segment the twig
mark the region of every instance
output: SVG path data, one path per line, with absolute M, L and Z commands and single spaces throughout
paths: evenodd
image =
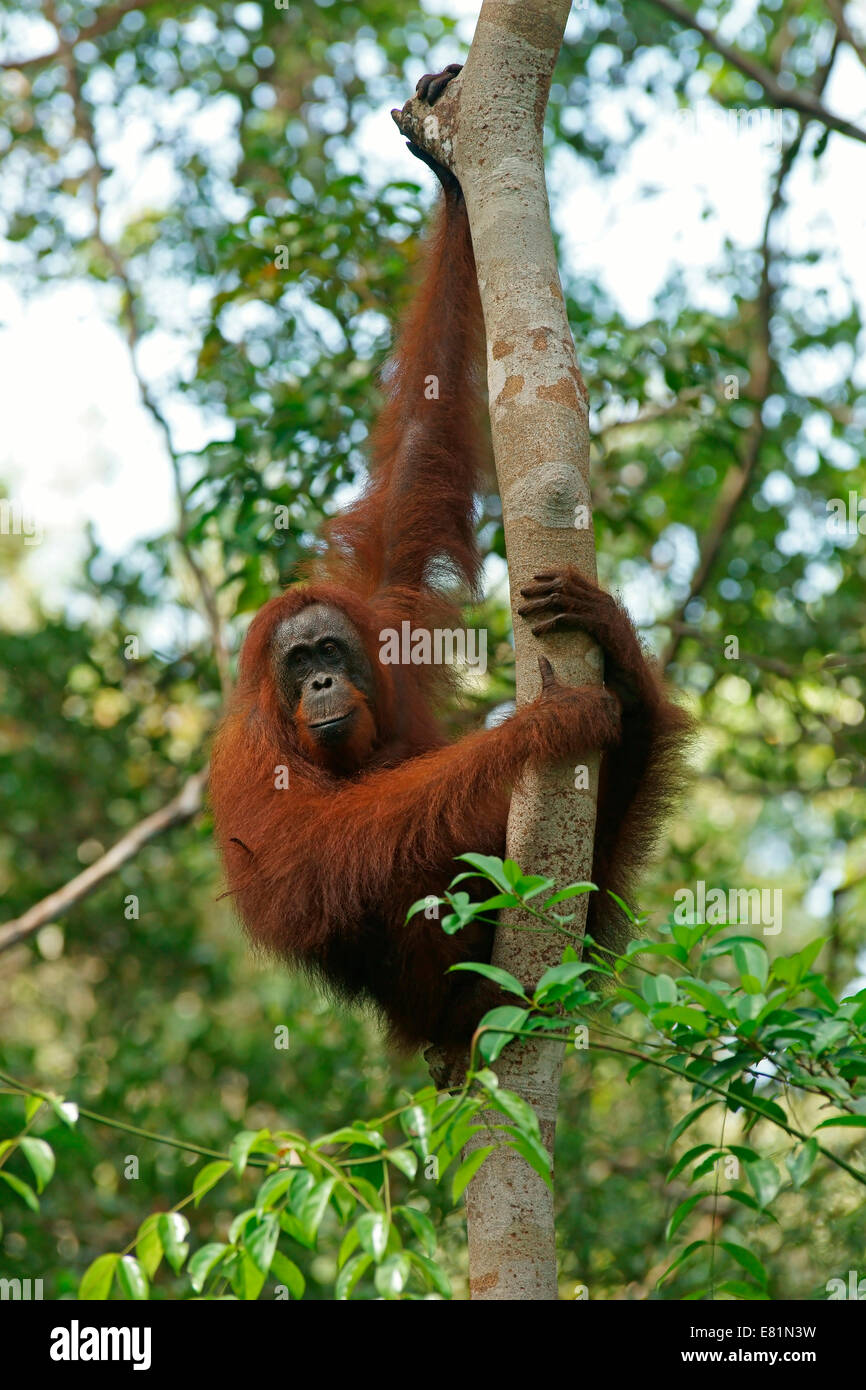
M 854 33 L 846 18 L 844 0 L 825 0 L 840 38 L 850 46 L 862 64 L 866 67 L 866 43 Z
M 687 637 L 694 640 L 707 649 L 717 648 L 721 636 L 702 632 L 700 628 L 679 621 L 662 619 L 651 625 L 668 627 L 677 638 Z M 796 668 L 778 659 L 762 656 L 755 653 L 741 651 L 737 660 L 742 663 L 750 662 L 757 666 L 789 679 L 795 679 L 806 674 L 805 670 Z
M 709 392 L 707 386 L 694 386 L 685 389 L 670 402 L 649 404 L 634 417 L 618 419 L 601 425 L 595 437 L 607 437 L 611 432 L 640 427 L 666 418 L 703 397 Z
M 76 904 L 91 893 L 139 852 L 144 845 L 167 830 L 192 819 L 201 808 L 208 772 L 206 768 L 191 776 L 172 800 L 133 827 L 106 853 L 59 889 L 31 907 L 19 917 L 0 926 L 0 952 L 8 950 L 34 933 L 47 923 L 65 914 Z
M 769 657 L 748 651 L 740 651 L 737 661 L 749 662 L 787 679 L 795 680 L 804 677 L 816 676 L 824 671 L 854 668 L 866 664 L 866 656 L 829 653 L 818 661 L 799 667 L 777 658 Z M 676 620 L 661 618 L 640 626 L 644 629 L 664 626 L 680 637 L 693 639 L 708 650 L 717 649 L 722 638 L 719 633 L 708 633 L 693 625 Z
M 655 4 L 684 26 L 692 29 L 699 33 L 708 45 L 746 76 L 758 83 L 777 107 L 793 110 L 807 119 L 816 119 L 829 128 L 856 140 L 866 143 L 866 130 L 828 110 L 814 91 L 802 88 L 788 89 L 782 86 L 774 72 L 718 37 L 714 31 L 701 24 L 693 14 L 676 0 L 652 0 Z

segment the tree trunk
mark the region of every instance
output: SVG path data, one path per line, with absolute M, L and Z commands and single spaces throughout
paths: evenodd
M 516 613 L 520 590 L 535 574 L 571 563 L 595 579 L 595 557 L 590 505 L 588 403 L 568 324 L 555 256 L 543 164 L 543 121 L 552 76 L 570 9 L 570 0 L 485 0 L 466 67 L 431 110 L 412 100 L 397 117 L 401 130 L 458 174 L 467 203 L 485 321 L 492 434 L 503 512 L 515 633 L 518 704 L 533 699 L 539 690 L 538 654 L 546 653 L 562 681 L 578 685 L 601 680 L 601 653 L 588 639 L 573 631 L 537 640 Z M 471 1298 L 490 1300 L 557 1299 L 553 1198 L 549 1188 L 513 1149 L 503 1147 L 491 1154 L 467 1189 Z M 508 853 L 525 871 L 547 874 L 561 885 L 591 876 L 598 759 L 589 768 L 589 790 L 575 790 L 574 768 L 554 765 L 527 777 L 513 797 L 508 830 Z M 552 1155 L 563 1048 L 559 1043 L 511 1044 L 495 1066 L 503 1085 L 523 1095 L 536 1109 L 547 1148 Z M 493 960 L 530 986 L 561 957 L 561 938 L 524 933 L 503 924 L 497 932 Z M 585 914 L 586 897 L 573 900 Z

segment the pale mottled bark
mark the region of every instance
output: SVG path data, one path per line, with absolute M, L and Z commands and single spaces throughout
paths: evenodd
M 543 166 L 542 125 L 551 80 L 570 7 L 570 0 L 485 0 L 467 65 L 431 110 L 413 100 L 397 117 L 401 130 L 458 174 L 469 212 L 486 328 L 492 432 L 503 510 L 513 609 L 520 603 L 519 589 L 538 572 L 570 563 L 595 578 L 594 542 L 590 516 L 588 407 L 567 320 L 555 256 Z M 492 1300 L 557 1299 L 552 1196 L 541 1180 L 512 1149 L 502 1149 L 490 1156 L 467 1190 L 471 1298 Z M 527 779 L 512 800 L 507 852 L 527 871 L 547 873 L 561 884 L 590 876 L 598 761 L 590 768 L 591 791 L 575 791 L 572 767 L 552 767 Z M 527 702 L 539 692 L 538 653 L 547 653 L 562 681 L 578 684 L 600 680 L 601 658 L 597 648 L 576 632 L 538 640 L 515 614 L 518 703 Z M 496 1068 L 503 1084 L 525 1096 L 536 1108 L 547 1145 L 552 1151 L 562 1053 L 558 1045 L 509 1046 Z M 493 960 L 530 984 L 561 957 L 561 940 L 520 933 L 503 925 L 497 934 Z M 575 509 L 583 507 L 590 524 L 575 526 Z

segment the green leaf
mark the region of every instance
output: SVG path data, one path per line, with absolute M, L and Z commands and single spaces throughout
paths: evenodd
M 267 1130 L 259 1131 L 242 1131 L 237 1134 L 230 1145 L 229 1152 L 232 1163 L 238 1176 L 242 1176 L 250 1154 L 254 1149 L 259 1149 L 270 1136 Z
M 737 934 L 710 944 L 702 951 L 702 964 L 720 955 L 733 954 L 735 947 L 739 945 L 756 946 L 754 937 L 745 935 Z
M 667 1141 L 668 1146 L 672 1146 L 688 1127 L 692 1124 L 703 1114 L 714 1105 L 719 1102 L 715 1100 L 702 1103 L 686 1113 L 671 1131 Z
M 296 1241 L 310 1249 L 315 1247 L 316 1240 L 315 1233 L 311 1235 L 300 1217 L 287 1208 L 283 1208 L 277 1215 L 282 1229 L 292 1240 Z M 237 1216 L 229 1229 L 229 1239 L 235 1243 L 242 1238 L 248 1220 L 258 1219 L 258 1213 L 253 1209 L 244 1214 L 246 1220 L 239 1222 Z
M 676 1003 L 678 995 L 676 983 L 670 976 L 662 974 L 658 975 L 649 974 L 644 976 L 642 983 L 642 993 L 645 1000 L 651 1005 L 668 1005 Z
M 444 1298 L 450 1300 L 452 1296 L 452 1290 L 448 1279 L 444 1272 L 434 1261 L 409 1250 L 407 1254 L 410 1261 L 424 1273 L 434 1290 Z
M 786 957 L 780 957 L 773 962 L 771 973 L 773 977 L 793 985 L 801 981 L 829 938 L 821 937 L 809 943 L 801 951 Z
M 38 1198 L 30 1185 L 16 1176 L 4 1170 L 0 1170 L 0 1177 L 13 1191 L 17 1193 L 31 1210 L 38 1213 L 39 1205 Z
M 781 1177 L 774 1163 L 769 1159 L 761 1158 L 754 1162 L 745 1163 L 745 1170 L 760 1206 L 764 1208 L 770 1204 L 777 1194 L 781 1186 Z
M 847 1021 L 843 1019 L 823 1019 L 814 1030 L 810 1051 L 816 1054 L 829 1049 L 843 1042 L 849 1037 L 850 1027 Z
M 656 1282 L 656 1287 L 660 1287 L 663 1282 L 681 1265 L 694 1253 L 699 1249 L 703 1248 L 708 1242 L 701 1240 L 697 1240 L 690 1243 L 676 1258 L 666 1269 Z
M 653 1011 L 652 1019 L 653 1025 L 664 1029 L 667 1025 L 678 1024 L 703 1034 L 707 1033 L 708 1021 L 705 1014 L 698 1010 L 682 1005 L 674 1005 Z
M 450 967 L 449 973 L 459 971 L 468 971 L 479 974 L 494 981 L 506 990 L 523 998 L 527 997 L 523 988 L 519 981 L 507 971 L 488 964 L 473 962 L 461 962 Z
M 632 938 L 628 942 L 623 952 L 622 958 L 629 962 L 638 956 L 647 953 L 653 953 L 656 947 L 661 945 L 664 950 L 664 944 L 656 942 L 650 938 Z
M 538 1117 L 534 1109 L 524 1098 L 513 1092 L 504 1088 L 498 1088 L 490 1098 L 491 1107 L 503 1113 L 517 1125 L 520 1130 L 540 1141 L 541 1135 Z
M 359 1281 L 372 1264 L 372 1258 L 367 1254 L 359 1254 L 347 1263 L 340 1272 L 337 1278 L 335 1288 L 335 1296 L 338 1301 L 346 1301 Z
M 468 1184 L 474 1176 L 490 1153 L 494 1152 L 495 1144 L 476 1148 L 467 1160 L 461 1163 L 452 1179 L 452 1200 L 456 1203 Z
M 866 1128 L 866 1116 L 862 1115 L 839 1115 L 827 1119 L 819 1123 L 815 1128 L 819 1130 L 830 1127 L 839 1127 Z
M 487 878 L 503 891 L 508 892 L 513 886 L 507 874 L 502 860 L 494 856 L 489 856 L 473 853 L 467 853 L 457 857 L 459 861 L 465 862 L 478 871 L 482 876 Z
M 260 1215 L 275 1205 L 291 1187 L 294 1175 L 293 1170 L 287 1169 L 270 1175 L 261 1185 L 256 1195 L 255 1204 L 255 1211 Z
M 404 1220 L 416 1237 L 426 1255 L 432 1257 L 435 1253 L 437 1243 L 435 1229 L 432 1222 L 428 1216 L 417 1209 L 407 1205 L 399 1205 L 394 1210 L 394 1214 L 399 1216 Z
M 542 1178 L 548 1187 L 553 1188 L 550 1158 L 542 1142 L 511 1127 L 506 1127 L 506 1132 L 511 1136 L 509 1143 Z
M 755 1212 L 762 1212 L 759 1204 L 751 1194 L 735 1189 L 729 1189 L 720 1195 L 745 1207 L 750 1211 Z M 761 1213 L 763 1220 L 772 1220 L 775 1224 L 779 1224 L 777 1218 L 769 1210 Z
M 708 924 L 696 924 L 692 925 L 681 923 L 671 923 L 671 930 L 674 940 L 689 953 L 709 928 Z
M 20 1141 L 20 1147 L 28 1161 L 36 1179 L 37 1192 L 41 1193 L 54 1174 L 55 1168 L 55 1157 L 50 1145 L 42 1139 L 29 1136 L 23 1136 Z
M 716 1149 L 701 1162 L 696 1165 L 692 1173 L 691 1181 L 694 1182 L 714 1171 L 720 1159 L 725 1158 L 725 1151 Z
M 25 1124 L 29 1125 L 45 1102 L 40 1096 L 31 1094 L 26 1097 L 25 1108 Z
M 387 1257 L 375 1271 L 374 1280 L 377 1291 L 387 1300 L 396 1299 L 403 1290 L 411 1272 L 411 1263 L 407 1256 L 404 1252 L 398 1252 Z
M 665 1239 L 670 1242 L 677 1230 L 693 1209 L 707 1194 L 702 1191 L 688 1197 L 676 1207 L 668 1223 L 665 1234 Z
M 104 1301 L 108 1298 L 116 1266 L 120 1258 L 117 1254 L 108 1253 L 100 1256 L 90 1265 L 83 1275 L 79 1286 L 78 1295 L 79 1299 L 90 1301 Z
M 335 1183 L 337 1179 L 332 1176 L 315 1185 L 304 1200 L 299 1216 L 302 1224 L 311 1238 L 315 1239 L 320 1225 L 328 1206 Z
M 411 1179 L 416 1176 L 418 1165 L 418 1159 L 416 1154 L 407 1148 L 398 1148 L 386 1151 L 384 1157 L 406 1176 Z
M 649 1016 L 650 1009 L 646 1001 L 629 988 L 621 985 L 617 988 L 616 995 L 617 999 L 629 1004 L 644 1016 Z
M 296 1264 L 285 1256 L 281 1251 L 276 1250 L 271 1260 L 270 1271 L 277 1283 L 285 1285 L 292 1299 L 302 1300 L 305 1289 L 305 1280 L 302 1272 Z
M 265 1282 L 265 1277 L 247 1250 L 243 1249 L 238 1253 L 236 1266 L 234 1268 L 232 1283 L 235 1291 L 244 1301 L 257 1301 Z
M 147 1279 L 138 1260 L 130 1255 L 124 1255 L 119 1260 L 116 1267 L 117 1284 L 127 1299 L 135 1301 L 147 1301 L 149 1297 L 149 1288 Z
M 721 1241 L 719 1245 L 748 1273 L 762 1286 L 766 1286 L 769 1277 L 767 1271 L 758 1257 L 746 1247 L 729 1241 Z
M 542 906 L 544 911 L 561 902 L 592 891 L 597 891 L 597 886 L 589 882 L 576 882 L 558 891 L 545 901 Z
M 826 982 L 822 976 L 817 974 L 811 974 L 806 976 L 802 982 L 804 986 L 808 987 L 823 1006 L 831 1013 L 835 1013 L 838 1007 L 838 1002 L 828 988 Z
M 727 1147 L 732 1154 L 743 1164 L 759 1161 L 759 1154 L 753 1149 L 747 1146 L 729 1143 Z
M 402 1128 L 409 1138 L 416 1141 L 425 1159 L 430 1153 L 429 1144 L 431 1129 L 430 1117 L 428 1112 L 420 1103 L 410 1107 L 400 1115 Z
M 703 1143 L 687 1150 L 667 1173 L 665 1181 L 670 1182 L 674 1179 L 693 1161 L 714 1148 L 713 1144 Z
M 223 1243 L 208 1243 L 201 1247 L 190 1259 L 187 1270 L 193 1290 L 198 1294 L 202 1292 L 210 1275 L 222 1261 L 232 1247 Z
M 555 879 L 540 875 L 526 875 L 518 878 L 513 885 L 514 890 L 523 902 L 527 902 L 533 897 L 554 887 Z
M 520 906 L 520 900 L 515 893 L 498 893 L 475 905 L 476 915 L 487 913 L 504 908 L 515 908 Z
M 589 962 L 569 962 L 552 967 L 545 971 L 539 980 L 535 990 L 535 998 L 537 1002 L 541 1003 L 554 985 L 570 985 L 587 973 L 592 971 L 593 967 Z
M 688 995 L 703 1006 L 707 1012 L 721 1019 L 729 1019 L 730 1011 L 722 998 L 708 986 L 689 977 L 682 977 L 677 980 L 677 984 L 681 991 Z
M 527 1011 L 516 1006 L 501 1006 L 489 1011 L 484 1016 L 480 1025 L 484 1030 L 479 1037 L 478 1046 L 481 1055 L 486 1063 L 494 1062 L 514 1036 L 511 1031 L 522 1027 L 527 1017 Z
M 718 1286 L 718 1292 L 730 1293 L 735 1298 L 753 1301 L 768 1299 L 768 1293 L 744 1281 L 727 1280 Z
M 135 1253 L 149 1280 L 153 1279 L 163 1256 L 163 1249 L 158 1227 L 160 1213 L 153 1213 L 141 1223 L 136 1240 Z
M 77 1105 L 73 1102 L 69 1102 L 57 1096 L 49 1096 L 48 1101 L 57 1117 L 68 1127 L 72 1128 L 78 1122 L 79 1114 Z
M 280 1230 L 278 1218 L 272 1213 L 267 1213 L 260 1222 L 245 1234 L 243 1244 L 257 1270 L 264 1276 L 268 1274 L 276 1248 Z
M 158 1220 L 159 1235 L 166 1258 L 175 1274 L 179 1273 L 190 1248 L 186 1240 L 189 1230 L 189 1222 L 178 1212 L 160 1213 Z
M 353 1126 L 346 1126 L 322 1136 L 314 1142 L 317 1149 L 329 1144 L 363 1144 L 374 1150 L 384 1150 L 387 1146 L 387 1141 L 381 1133 L 375 1130 L 365 1128 L 360 1124 Z
M 339 1248 L 337 1260 L 337 1268 L 341 1269 L 350 1255 L 352 1255 L 359 1245 L 359 1235 L 356 1226 L 352 1226 L 347 1230 Z
M 629 1085 L 634 1077 L 651 1065 L 648 1060 L 640 1060 L 632 1065 L 626 1074 L 625 1080 Z
M 208 1164 L 197 1173 L 193 1182 L 194 1206 L 197 1207 L 205 1194 L 215 1186 L 225 1174 L 231 1171 L 233 1164 L 227 1160 L 218 1160 Z
M 638 919 L 635 913 L 625 901 L 611 889 L 607 889 L 608 896 L 618 905 L 627 918 L 633 925 L 637 924 Z
M 685 963 L 687 956 L 686 950 L 681 946 L 672 942 L 657 942 L 649 940 L 640 940 L 629 943 L 627 950 L 623 954 L 623 958 L 630 961 L 636 956 L 651 955 L 670 959 L 681 965 Z
M 330 1202 L 337 1214 L 341 1226 L 346 1226 L 353 1216 L 358 1203 L 354 1190 L 344 1183 L 337 1181 L 331 1194 Z
M 365 1212 L 356 1223 L 360 1243 L 363 1251 L 378 1263 L 382 1258 L 387 1248 L 389 1229 L 389 1224 L 385 1214 L 374 1212 Z
M 403 921 L 407 922 L 420 911 L 426 911 L 428 905 L 429 899 L 425 897 L 412 904 L 407 912 L 406 917 Z M 445 906 L 445 899 L 436 897 L 435 901 L 438 906 Z
M 738 1020 L 744 1023 L 758 1018 L 767 1005 L 766 996 L 761 992 L 759 983 L 755 976 L 743 975 L 742 980 L 743 988 L 748 992 L 737 1000 L 735 1012 Z
M 773 1101 L 760 1096 L 750 1095 L 749 1100 L 749 1107 L 757 1111 L 763 1116 L 784 1127 L 787 1126 L 787 1117 L 784 1110 Z M 729 1092 L 736 1091 L 736 1086 L 730 1086 Z
M 769 974 L 769 957 L 763 945 L 754 941 L 738 943 L 733 950 L 733 958 L 744 988 L 749 994 L 762 992 L 766 985 Z

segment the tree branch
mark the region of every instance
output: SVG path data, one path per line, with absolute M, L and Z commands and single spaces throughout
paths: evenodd
M 798 667 L 777 658 L 772 658 L 752 652 L 740 651 L 737 659 L 740 663 L 749 662 L 787 679 L 794 680 L 816 676 L 826 671 L 855 669 L 859 666 L 866 664 L 866 656 L 849 656 L 837 653 L 830 653 L 814 663 Z M 663 626 L 681 637 L 692 639 L 708 650 L 718 650 L 722 635 L 709 633 L 696 626 L 673 619 L 659 619 L 642 626 L 645 630 Z
M 191 776 L 171 801 L 129 830 L 112 848 L 65 885 L 31 907 L 19 917 L 0 926 L 0 952 L 7 950 L 29 937 L 46 924 L 63 915 L 92 892 L 133 857 L 150 841 L 167 830 L 192 819 L 202 807 L 208 772 L 207 767 Z
M 858 141 L 866 142 L 866 130 L 828 110 L 813 91 L 800 88 L 788 89 L 781 85 L 776 73 L 721 39 L 711 30 L 699 22 L 695 15 L 676 0 L 651 0 L 655 5 L 683 25 L 699 33 L 708 45 L 747 77 L 759 84 L 776 107 L 793 110 L 805 118 L 818 120 L 828 128 Z
M 846 17 L 844 0 L 826 0 L 827 7 L 833 19 L 840 38 L 850 46 L 862 64 L 866 68 L 866 42 L 853 31 Z
M 686 388 L 668 402 L 652 403 L 646 406 L 633 418 L 616 419 L 601 425 L 596 434 L 596 438 L 607 438 L 611 433 L 632 428 L 638 428 L 665 419 L 691 405 L 710 393 L 707 385 L 699 385 Z

